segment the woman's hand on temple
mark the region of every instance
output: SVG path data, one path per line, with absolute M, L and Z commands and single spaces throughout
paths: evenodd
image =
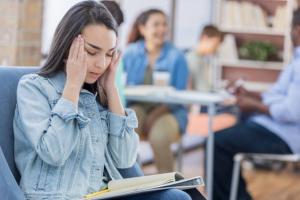
M 68 57 L 66 64 L 66 82 L 62 96 L 67 99 L 71 101 L 76 105 L 78 104 L 79 94 L 82 86 L 85 80 L 87 71 L 87 53 L 84 48 L 84 40 L 83 38 L 80 34 L 79 36 L 75 38 L 71 45 Z
M 116 74 L 120 59 L 121 56 L 120 55 L 119 51 L 116 50 L 116 51 L 113 56 L 111 62 L 108 67 L 104 74 L 102 75 L 100 79 L 100 83 L 104 89 L 107 95 L 108 94 L 109 94 L 111 89 L 116 87 L 115 82 Z
M 66 65 L 66 70 L 67 80 L 66 84 L 69 84 L 73 86 L 76 86 L 79 92 L 85 80 L 87 71 L 87 53 L 84 48 L 84 41 L 83 37 L 80 35 L 76 37 L 72 44 L 70 48 L 69 54 Z

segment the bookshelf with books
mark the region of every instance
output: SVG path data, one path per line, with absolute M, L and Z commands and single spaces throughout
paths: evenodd
M 290 38 L 292 12 L 295 6 L 295 0 L 215 0 L 216 4 L 214 11 L 214 22 L 226 35 L 221 48 L 220 48 L 218 61 L 219 77 L 222 81 L 227 80 L 234 80 L 240 78 L 244 79 L 251 84 L 255 84 L 258 91 L 260 82 L 263 89 L 266 85 L 275 81 L 283 67 L 290 61 L 292 52 L 292 46 Z

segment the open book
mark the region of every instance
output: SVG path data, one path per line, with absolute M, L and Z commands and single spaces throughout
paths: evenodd
M 129 178 L 117 180 L 113 180 L 108 183 L 108 189 L 86 195 L 83 199 L 98 199 L 96 200 L 108 199 L 118 197 L 130 196 L 131 195 L 150 192 L 155 191 L 169 189 L 171 188 L 184 189 L 194 188 L 198 186 L 205 186 L 201 177 L 196 177 L 188 179 L 184 179 L 184 178 L 181 174 L 176 172 L 171 172 L 173 173 L 168 173 L 153 175 Z

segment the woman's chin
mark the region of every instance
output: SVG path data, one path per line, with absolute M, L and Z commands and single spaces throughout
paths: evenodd
M 154 42 L 156 46 L 162 46 L 164 44 L 164 40 L 158 39 L 157 38 Z
M 85 81 L 85 83 L 90 84 L 94 84 L 97 80 L 98 79 L 92 78 L 87 78 Z

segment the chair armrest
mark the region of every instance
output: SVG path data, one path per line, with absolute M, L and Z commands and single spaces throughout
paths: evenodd
M 239 153 L 234 156 L 234 159 L 237 163 L 239 160 L 239 162 L 243 160 L 253 159 L 260 160 L 270 160 L 288 162 L 299 162 L 300 160 L 300 155 L 298 154 L 269 154 L 251 153 Z

